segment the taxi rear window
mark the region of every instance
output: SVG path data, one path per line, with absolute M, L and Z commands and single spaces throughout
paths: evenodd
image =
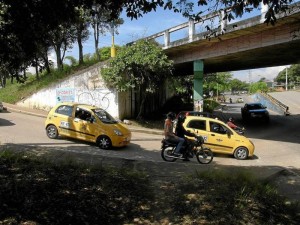
M 192 120 L 188 123 L 187 127 L 190 128 L 202 130 L 206 130 L 206 121 L 200 120 Z
M 72 116 L 73 108 L 72 106 L 65 105 L 61 105 L 63 106 L 58 107 L 55 112 L 56 113 L 68 116 Z

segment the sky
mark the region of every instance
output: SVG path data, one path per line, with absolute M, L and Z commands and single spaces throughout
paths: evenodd
M 118 28 L 119 35 L 115 34 L 114 40 L 115 44 L 121 46 L 141 38 L 149 36 L 180 24 L 184 23 L 188 21 L 188 19 L 183 17 L 180 13 L 175 13 L 168 10 L 159 9 L 155 12 L 152 12 L 144 15 L 140 18 L 131 20 L 131 19 L 126 17 L 124 13 L 120 16 L 124 19 L 124 24 Z M 261 79 L 261 78 L 265 78 L 272 81 L 278 74 L 281 71 L 287 67 L 285 66 L 279 66 L 277 67 L 273 67 L 240 71 L 232 72 L 234 78 L 247 82 L 255 82 Z M 83 44 L 84 54 L 93 53 L 95 52 L 94 47 L 94 42 L 92 33 L 91 32 L 90 39 Z M 99 47 L 111 46 L 112 42 L 112 36 L 110 32 L 105 35 L 100 37 Z M 65 54 L 67 55 L 71 55 L 76 58 L 78 58 L 78 48 L 76 44 L 74 44 L 74 47 Z M 242 19 L 243 19 L 257 15 L 261 12 L 258 10 L 250 14 L 245 14 Z M 231 22 L 237 22 L 242 18 L 238 18 Z

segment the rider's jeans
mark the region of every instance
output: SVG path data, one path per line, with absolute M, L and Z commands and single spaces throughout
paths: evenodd
M 178 137 L 179 142 L 178 143 L 175 150 L 175 153 L 180 154 L 180 151 L 182 146 L 185 141 L 185 139 L 183 138 Z

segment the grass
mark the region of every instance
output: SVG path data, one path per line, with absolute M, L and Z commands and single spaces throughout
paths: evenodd
M 297 204 L 285 205 L 285 199 L 279 196 L 273 187 L 257 180 L 250 175 L 244 173 L 233 175 L 218 172 L 202 173 L 184 176 L 175 182 L 167 178 L 169 177 L 151 179 L 146 172 L 142 173 L 128 169 L 103 168 L 103 167 L 77 163 L 71 160 L 52 161 L 25 153 L 14 153 L 8 150 L 0 151 L 0 225 L 27 224 L 159 224 L 297 224 L 300 218 L 297 212 Z
M 82 65 L 78 66 L 74 66 L 64 65 L 64 69 L 62 71 L 56 70 L 52 70 L 50 74 L 46 74 L 45 72 L 40 74 L 40 79 L 38 80 L 32 75 L 28 77 L 25 83 L 17 83 L 15 79 L 12 84 L 8 78 L 7 83 L 5 87 L 0 89 L 0 99 L 1 101 L 13 104 L 35 93 L 40 90 L 65 79 L 77 71 L 84 69 L 98 62 L 94 60 L 88 60 Z

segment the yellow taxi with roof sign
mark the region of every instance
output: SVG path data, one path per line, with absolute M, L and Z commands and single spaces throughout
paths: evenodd
M 219 120 L 211 118 L 202 117 L 194 116 L 187 116 L 183 125 L 185 129 L 193 133 L 200 135 L 204 138 L 204 142 L 205 146 L 210 147 L 212 151 L 216 153 L 229 154 L 234 155 L 235 158 L 243 160 L 254 155 L 254 151 L 255 147 L 252 141 L 246 137 L 237 133 L 223 122 Z
M 59 136 L 63 136 L 96 143 L 101 149 L 109 149 L 112 147 L 122 147 L 128 145 L 131 140 L 131 131 L 122 124 L 116 120 L 108 113 L 102 109 L 94 106 L 76 103 L 60 103 L 52 108 L 49 113 L 45 122 L 46 133 L 49 138 L 54 139 Z

